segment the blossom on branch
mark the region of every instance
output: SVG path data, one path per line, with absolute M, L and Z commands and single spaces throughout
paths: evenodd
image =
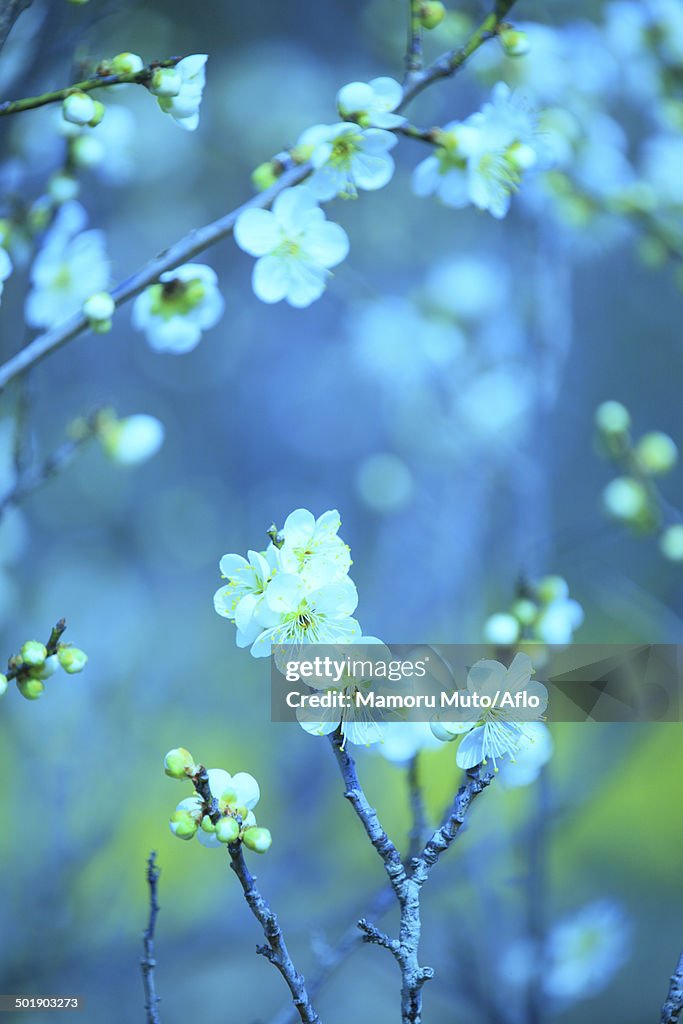
M 371 127 L 388 129 L 399 127 L 406 119 L 394 112 L 401 102 L 403 97 L 402 87 L 397 81 L 389 77 L 378 77 L 367 83 L 353 82 L 342 87 L 337 94 L 338 109 L 342 117 L 348 120 L 353 120 L 363 127 Z
M 363 129 L 356 125 L 345 122 L 335 125 L 315 125 L 304 131 L 298 140 L 296 149 L 307 155 L 315 169 L 306 185 L 318 200 L 326 201 L 338 196 L 345 198 L 356 198 L 358 189 L 371 191 L 384 187 L 392 178 L 396 166 L 389 152 L 397 143 L 396 135 L 388 131 L 376 128 Z
M 201 339 L 202 332 L 216 325 L 224 312 L 224 301 L 217 285 L 217 274 L 207 265 L 189 263 L 161 275 L 159 282 L 147 288 L 136 299 L 133 306 L 132 318 L 134 326 L 145 333 L 149 345 L 154 351 L 184 354 L 194 349 Z
M 267 303 L 274 303 L 285 299 L 292 307 L 307 307 L 323 293 L 332 268 L 346 257 L 349 247 L 348 238 L 341 226 L 327 221 L 311 191 L 304 186 L 284 190 L 276 199 L 271 210 L 249 209 L 240 214 L 235 225 L 234 234 L 238 246 L 257 259 L 252 276 L 253 290 L 258 298 Z
M 157 91 L 157 101 L 161 109 L 170 115 L 179 126 L 189 131 L 194 131 L 199 123 L 199 110 L 205 84 L 205 66 L 208 58 L 207 54 L 195 54 L 184 58 L 174 67 L 175 76 L 172 87 L 168 76 L 157 76 L 156 83 L 152 81 L 151 92 Z

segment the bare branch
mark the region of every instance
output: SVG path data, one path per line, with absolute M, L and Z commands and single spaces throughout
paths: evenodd
M 32 0 L 0 0 L 0 49 L 1 51 L 16 21 L 21 13 L 30 6 Z
M 683 953 L 681 953 L 677 966 L 671 978 L 667 998 L 662 1007 L 660 1019 L 660 1024 L 676 1024 L 678 1021 L 683 1010 Z
M 158 1011 L 158 1005 L 160 998 L 156 993 L 154 970 L 156 966 L 156 960 L 154 954 L 154 943 L 156 919 L 159 909 L 157 898 L 157 885 L 160 872 L 156 864 L 156 852 L 152 851 L 148 857 L 146 877 L 149 889 L 149 917 L 147 927 L 143 934 L 143 956 L 141 960 L 147 1024 L 160 1024 L 160 1017 Z
M 414 74 L 422 70 L 423 64 L 423 50 L 422 39 L 423 29 L 421 17 L 422 0 L 409 0 L 409 16 L 408 39 L 405 62 L 405 68 L 406 72 L 405 83 L 409 83 Z

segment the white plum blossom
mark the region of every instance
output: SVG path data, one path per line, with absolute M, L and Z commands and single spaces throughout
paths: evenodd
M 347 577 L 311 590 L 300 576 L 288 573 L 278 573 L 268 586 L 265 599 L 256 617 L 265 627 L 254 642 L 250 652 L 255 657 L 270 656 L 272 644 L 299 646 L 306 643 L 327 644 L 356 641 L 361 635 L 361 629 L 357 621 L 351 617 L 358 603 L 358 596 L 354 583 Z
M 399 764 L 407 763 L 423 750 L 436 748 L 440 747 L 440 741 L 436 738 L 427 722 L 409 722 L 383 722 L 381 742 L 373 749 L 387 760 Z
M 83 231 L 87 220 L 84 208 L 77 201 L 70 201 L 62 205 L 31 268 L 31 287 L 25 303 L 25 317 L 29 326 L 47 328 L 57 325 L 79 310 L 87 299 L 96 292 L 106 291 L 109 281 L 109 265 L 106 255 L 104 233 L 98 230 Z
M 98 437 L 106 454 L 114 461 L 122 465 L 129 466 L 141 464 L 156 454 L 163 443 L 165 431 L 160 420 L 148 414 L 137 414 L 119 419 L 102 416 L 98 431 Z
M 531 681 L 533 666 L 528 654 L 517 653 L 508 669 L 497 661 L 483 659 L 475 663 L 467 675 L 467 693 L 489 698 L 491 707 L 477 709 L 481 712 L 475 721 L 443 721 L 438 715 L 431 723 L 433 734 L 440 740 L 449 742 L 464 734 L 455 758 L 459 768 L 468 769 L 492 761 L 494 770 L 498 771 L 498 761 L 507 757 L 513 759 L 533 740 L 528 718 L 541 718 L 547 705 L 547 688 L 540 683 Z M 514 703 L 517 693 L 523 693 L 540 700 L 537 708 L 519 707 Z M 514 706 L 500 706 L 502 694 L 511 694 Z
M 232 776 L 223 769 L 209 769 L 207 772 L 211 794 L 218 801 L 221 812 L 229 814 L 234 813 L 239 814 L 245 827 L 251 827 L 257 825 L 253 810 L 260 798 L 260 790 L 257 780 L 247 772 L 239 772 Z M 213 833 L 207 833 L 200 828 L 197 833 L 200 843 L 209 849 L 223 846 Z
M 202 332 L 211 328 L 220 320 L 224 310 L 224 300 L 218 288 L 216 272 L 206 265 L 189 263 L 162 274 L 158 283 L 150 286 L 137 297 L 134 303 L 132 317 L 134 326 L 145 333 L 149 345 L 154 351 L 183 354 L 193 350 L 201 339 Z
M 311 585 L 334 581 L 343 577 L 348 573 L 351 563 L 349 548 L 337 534 L 342 522 L 337 510 L 330 510 L 316 519 L 310 511 L 302 508 L 289 514 L 280 533 L 282 544 L 278 552 L 278 560 L 284 572 L 300 573 Z
M 529 785 L 538 778 L 542 768 L 548 763 L 554 752 L 553 740 L 549 728 L 542 722 L 528 722 L 525 729 L 526 741 L 520 748 L 516 754 L 514 760 L 506 759 L 501 768 L 499 775 L 499 779 L 506 788 L 517 788 Z
M 349 245 L 347 235 L 339 225 L 328 221 L 308 188 L 300 186 L 284 190 L 275 200 L 271 211 L 259 209 L 249 209 L 240 214 L 235 225 L 234 235 L 238 246 L 257 259 L 252 276 L 253 290 L 258 298 L 267 303 L 275 303 L 284 299 L 292 306 L 300 308 L 307 306 L 320 297 L 330 276 L 330 268 L 341 262 L 347 256 Z
M 317 736 L 329 735 L 340 729 L 343 737 L 342 749 L 348 741 L 356 745 L 368 746 L 382 741 L 385 726 L 374 719 L 369 711 L 363 708 L 358 708 L 353 704 L 349 708 L 312 709 L 297 709 L 297 717 L 300 725 L 309 734 Z M 352 700 L 356 691 L 365 692 L 378 689 L 375 680 L 352 670 L 343 674 L 338 682 L 325 690 L 346 696 Z M 354 640 L 354 644 L 363 645 L 380 645 L 385 653 L 378 653 L 372 657 L 375 663 L 384 657 L 391 660 L 391 653 L 379 638 L 368 636 L 360 636 Z M 315 686 L 315 679 L 309 679 L 310 686 Z M 341 655 L 344 648 L 339 648 Z
M 205 83 L 205 66 L 208 58 L 207 54 L 194 54 L 184 58 L 176 65 L 175 70 L 180 79 L 178 92 L 174 96 L 162 95 L 157 96 L 157 101 L 161 109 L 170 115 L 179 126 L 189 131 L 194 131 L 199 123 L 199 110 Z
M 319 201 L 329 200 L 338 195 L 344 197 L 356 197 L 358 189 L 371 191 L 384 187 L 392 178 L 395 166 L 389 152 L 397 143 L 396 136 L 391 132 L 377 128 L 364 129 L 355 124 L 346 122 L 333 125 L 315 125 L 303 132 L 298 141 L 297 148 L 308 154 L 315 171 L 307 182 L 307 186 Z
M 262 627 L 255 617 L 264 600 L 266 589 L 277 568 L 277 549 L 272 548 L 263 554 L 255 551 L 248 551 L 248 560 L 234 553 L 224 555 L 220 562 L 220 572 L 229 581 L 214 594 L 214 608 L 219 615 L 234 621 L 237 628 L 236 644 L 241 648 L 250 645 L 262 631 Z
M 574 631 L 580 627 L 585 617 L 581 606 L 576 600 L 565 597 L 559 597 L 545 606 L 537 620 L 534 627 L 536 635 L 543 642 L 552 645 L 566 645 L 572 642 Z
M 2 296 L 4 282 L 10 275 L 12 271 L 12 264 L 9 256 L 5 249 L 0 246 L 0 300 Z
M 506 83 L 498 83 L 493 90 L 491 101 L 463 122 L 450 122 L 440 134 L 437 152 L 417 165 L 413 175 L 413 191 L 420 196 L 435 194 L 447 206 L 459 208 L 472 204 L 500 219 L 505 216 L 509 208 L 511 194 L 518 188 L 524 172 L 536 164 L 539 154 L 535 115 L 520 96 L 512 93 Z
M 342 117 L 356 121 L 363 127 L 372 127 L 390 129 L 397 127 L 403 123 L 406 119 L 394 112 L 401 102 L 403 97 L 402 87 L 397 81 L 389 77 L 378 77 L 367 83 L 353 82 L 342 87 L 337 94 L 337 106 Z

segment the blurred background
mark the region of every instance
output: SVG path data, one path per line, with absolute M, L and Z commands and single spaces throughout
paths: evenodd
M 218 272 L 226 313 L 189 356 L 157 355 L 121 311 L 110 334 L 79 337 L 2 395 L 4 488 L 12 490 L 13 419 L 20 401 L 30 408 L 29 448 L 38 459 L 55 450 L 73 419 L 110 404 L 123 416 L 144 411 L 163 421 L 166 441 L 157 456 L 135 469 L 115 465 L 95 443 L 0 522 L 2 649 L 8 655 L 65 616 L 69 639 L 89 652 L 84 674 L 55 677 L 41 700 L 29 704 L 12 688 L 0 707 L 2 898 L 0 992 L 82 994 L 87 1021 L 143 1020 L 140 936 L 148 915 L 144 860 L 155 848 L 161 868 L 156 974 L 163 1022 L 283 1022 L 286 991 L 276 971 L 253 951 L 261 938 L 222 852 L 176 842 L 166 823 L 184 789 L 163 775 L 164 752 L 182 744 L 207 766 L 253 773 L 262 785 L 259 817 L 274 833 L 273 849 L 254 866 L 302 970 L 313 977 L 383 884 L 382 870 L 343 796 L 328 745 L 291 725 L 269 723 L 269 666 L 235 647 L 233 626 L 212 610 L 221 554 L 265 547 L 267 528 L 296 508 L 339 509 L 352 556 L 362 630 L 391 642 L 479 642 L 487 617 L 510 606 L 519 579 L 561 574 L 585 612 L 578 642 L 682 642 L 682 565 L 661 555 L 657 538 L 610 523 L 601 509 L 601 490 L 616 473 L 595 448 L 593 417 L 597 404 L 615 398 L 629 409 L 635 434 L 656 429 L 680 438 L 680 172 L 683 4 L 520 2 L 513 12 L 532 40 L 529 56 L 510 60 L 493 40 L 462 74 L 425 92 L 410 109 L 418 125 L 442 124 L 478 109 L 498 79 L 523 89 L 563 127 L 559 168 L 528 181 L 503 222 L 473 209 L 453 211 L 411 194 L 410 178 L 425 145 L 401 139 L 394 180 L 380 192 L 330 204 L 327 214 L 347 229 L 352 249 L 320 301 L 307 310 L 265 306 L 250 291 L 251 260 L 228 239 L 199 258 Z M 555 754 L 537 781 L 521 789 L 492 785 L 424 892 L 424 960 L 437 971 L 424 993 L 426 1022 L 655 1021 L 683 938 L 680 725 L 553 725 Z M 0 94 L 16 98 L 70 83 L 76 68 L 130 49 L 148 61 L 175 54 L 208 53 L 207 84 L 197 133 L 183 133 L 141 87 L 107 92 L 105 159 L 77 177 L 91 226 L 105 230 L 113 281 L 119 281 L 190 229 L 218 217 L 250 195 L 249 173 L 314 123 L 336 121 L 335 94 L 345 82 L 402 73 L 406 11 L 397 1 L 191 5 L 179 1 L 34 5 L 20 19 L 0 58 Z M 38 202 L 65 156 L 57 106 L 3 119 L 0 173 L 4 216 Z M 316 1002 L 324 1021 L 395 1022 L 399 1013 L 397 970 L 385 950 L 359 947 L 331 974 Z M 405 766 L 372 750 L 359 751 L 360 776 L 387 829 L 405 848 L 410 822 Z M 2 359 L 21 348 L 31 247 L 17 239 L 0 315 Z M 529 935 L 540 929 L 551 938 L 560 970 L 537 1018 L 525 1007 Z M 420 754 L 419 773 L 435 823 L 459 780 L 452 746 Z M 486 9 L 466 0 L 426 40 L 432 55 L 463 40 Z M 683 503 L 680 471 L 662 481 L 666 516 Z M 633 197 L 641 189 L 660 197 L 646 219 Z

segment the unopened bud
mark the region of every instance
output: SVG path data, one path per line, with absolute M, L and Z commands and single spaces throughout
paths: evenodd
M 0 697 L 4 696 L 8 688 L 8 680 L 6 675 L 0 673 Z
M 257 166 L 253 171 L 251 175 L 252 182 L 255 188 L 260 191 L 264 191 L 273 185 L 277 180 L 277 175 L 272 161 L 267 161 Z
M 423 28 L 430 30 L 436 28 L 443 20 L 446 13 L 446 9 L 443 3 L 438 0 L 428 0 L 421 5 L 419 13 L 420 22 Z
M 136 74 L 144 69 L 144 62 L 140 56 L 136 54 L 128 52 L 124 52 L 113 57 L 109 63 L 112 73 L 117 74 Z
M 648 511 L 649 505 L 648 495 L 642 483 L 630 477 L 616 477 L 603 490 L 602 499 L 605 509 L 609 515 L 618 520 L 626 522 L 636 521 Z
M 165 774 L 172 778 L 179 779 L 183 779 L 194 773 L 196 766 L 192 756 L 188 750 L 184 748 L 174 748 L 165 755 L 164 762 L 164 768 Z
M 115 310 L 115 304 L 111 295 L 107 292 L 98 292 L 88 298 L 83 305 L 83 313 L 88 318 L 91 328 L 97 333 L 104 333 L 110 329 L 112 322 L 111 318 Z
M 541 578 L 536 585 L 536 592 L 540 601 L 545 604 L 557 600 L 567 599 L 569 592 L 569 587 L 567 581 L 562 577 L 558 575 L 548 575 Z
M 31 667 L 42 667 L 47 659 L 47 650 L 44 644 L 36 641 L 28 641 L 22 646 L 20 654 L 21 660 L 24 665 Z
M 59 666 L 59 657 L 55 654 L 48 657 L 42 666 L 33 667 L 29 668 L 29 675 L 33 678 L 38 679 L 43 681 L 52 676 Z
M 95 101 L 88 95 L 82 92 L 74 92 L 65 98 L 62 105 L 62 114 L 65 120 L 71 123 L 83 126 L 88 125 L 96 113 Z
M 668 473 L 676 464 L 678 457 L 678 450 L 676 444 L 670 436 L 663 432 L 655 431 L 646 434 L 640 439 L 635 447 L 635 455 L 643 472 L 652 475 L 660 475 Z
M 501 31 L 499 36 L 504 52 L 511 57 L 520 57 L 525 55 L 529 52 L 530 46 L 528 37 L 525 32 L 509 27 Z
M 270 831 L 266 828 L 254 826 L 246 829 L 242 837 L 245 846 L 256 853 L 265 853 L 272 846 L 272 837 Z
M 81 649 L 70 646 L 60 646 L 58 652 L 58 657 L 60 665 L 68 674 L 76 674 L 81 672 L 87 663 L 88 657 Z
M 180 93 L 182 86 L 182 77 L 174 68 L 157 68 L 153 74 L 149 86 L 149 90 L 155 95 L 165 97 L 172 97 L 176 96 Z
M 197 831 L 197 824 L 193 817 L 185 810 L 176 810 L 171 817 L 169 824 L 171 831 L 178 839 L 189 840 L 193 838 Z
M 39 699 L 45 689 L 44 683 L 36 678 L 29 677 L 17 679 L 17 687 L 22 696 L 28 700 L 34 700 Z
M 630 426 L 631 418 L 629 412 L 623 404 L 617 401 L 609 400 L 601 404 L 597 409 L 595 413 L 595 422 L 597 427 L 600 432 L 610 436 L 617 435 L 622 435 L 627 432 Z
M 491 616 L 486 620 L 483 630 L 484 638 L 487 643 L 503 646 L 511 646 L 516 642 L 519 636 L 519 621 L 512 615 L 505 613 L 499 613 Z
M 220 818 L 216 825 L 215 831 L 216 837 L 221 843 L 230 843 L 235 841 L 239 835 L 239 826 L 235 818 L 229 816 Z
M 660 549 L 662 553 L 667 559 L 677 562 L 683 562 L 683 524 L 675 524 L 665 529 L 661 535 L 659 542 Z

